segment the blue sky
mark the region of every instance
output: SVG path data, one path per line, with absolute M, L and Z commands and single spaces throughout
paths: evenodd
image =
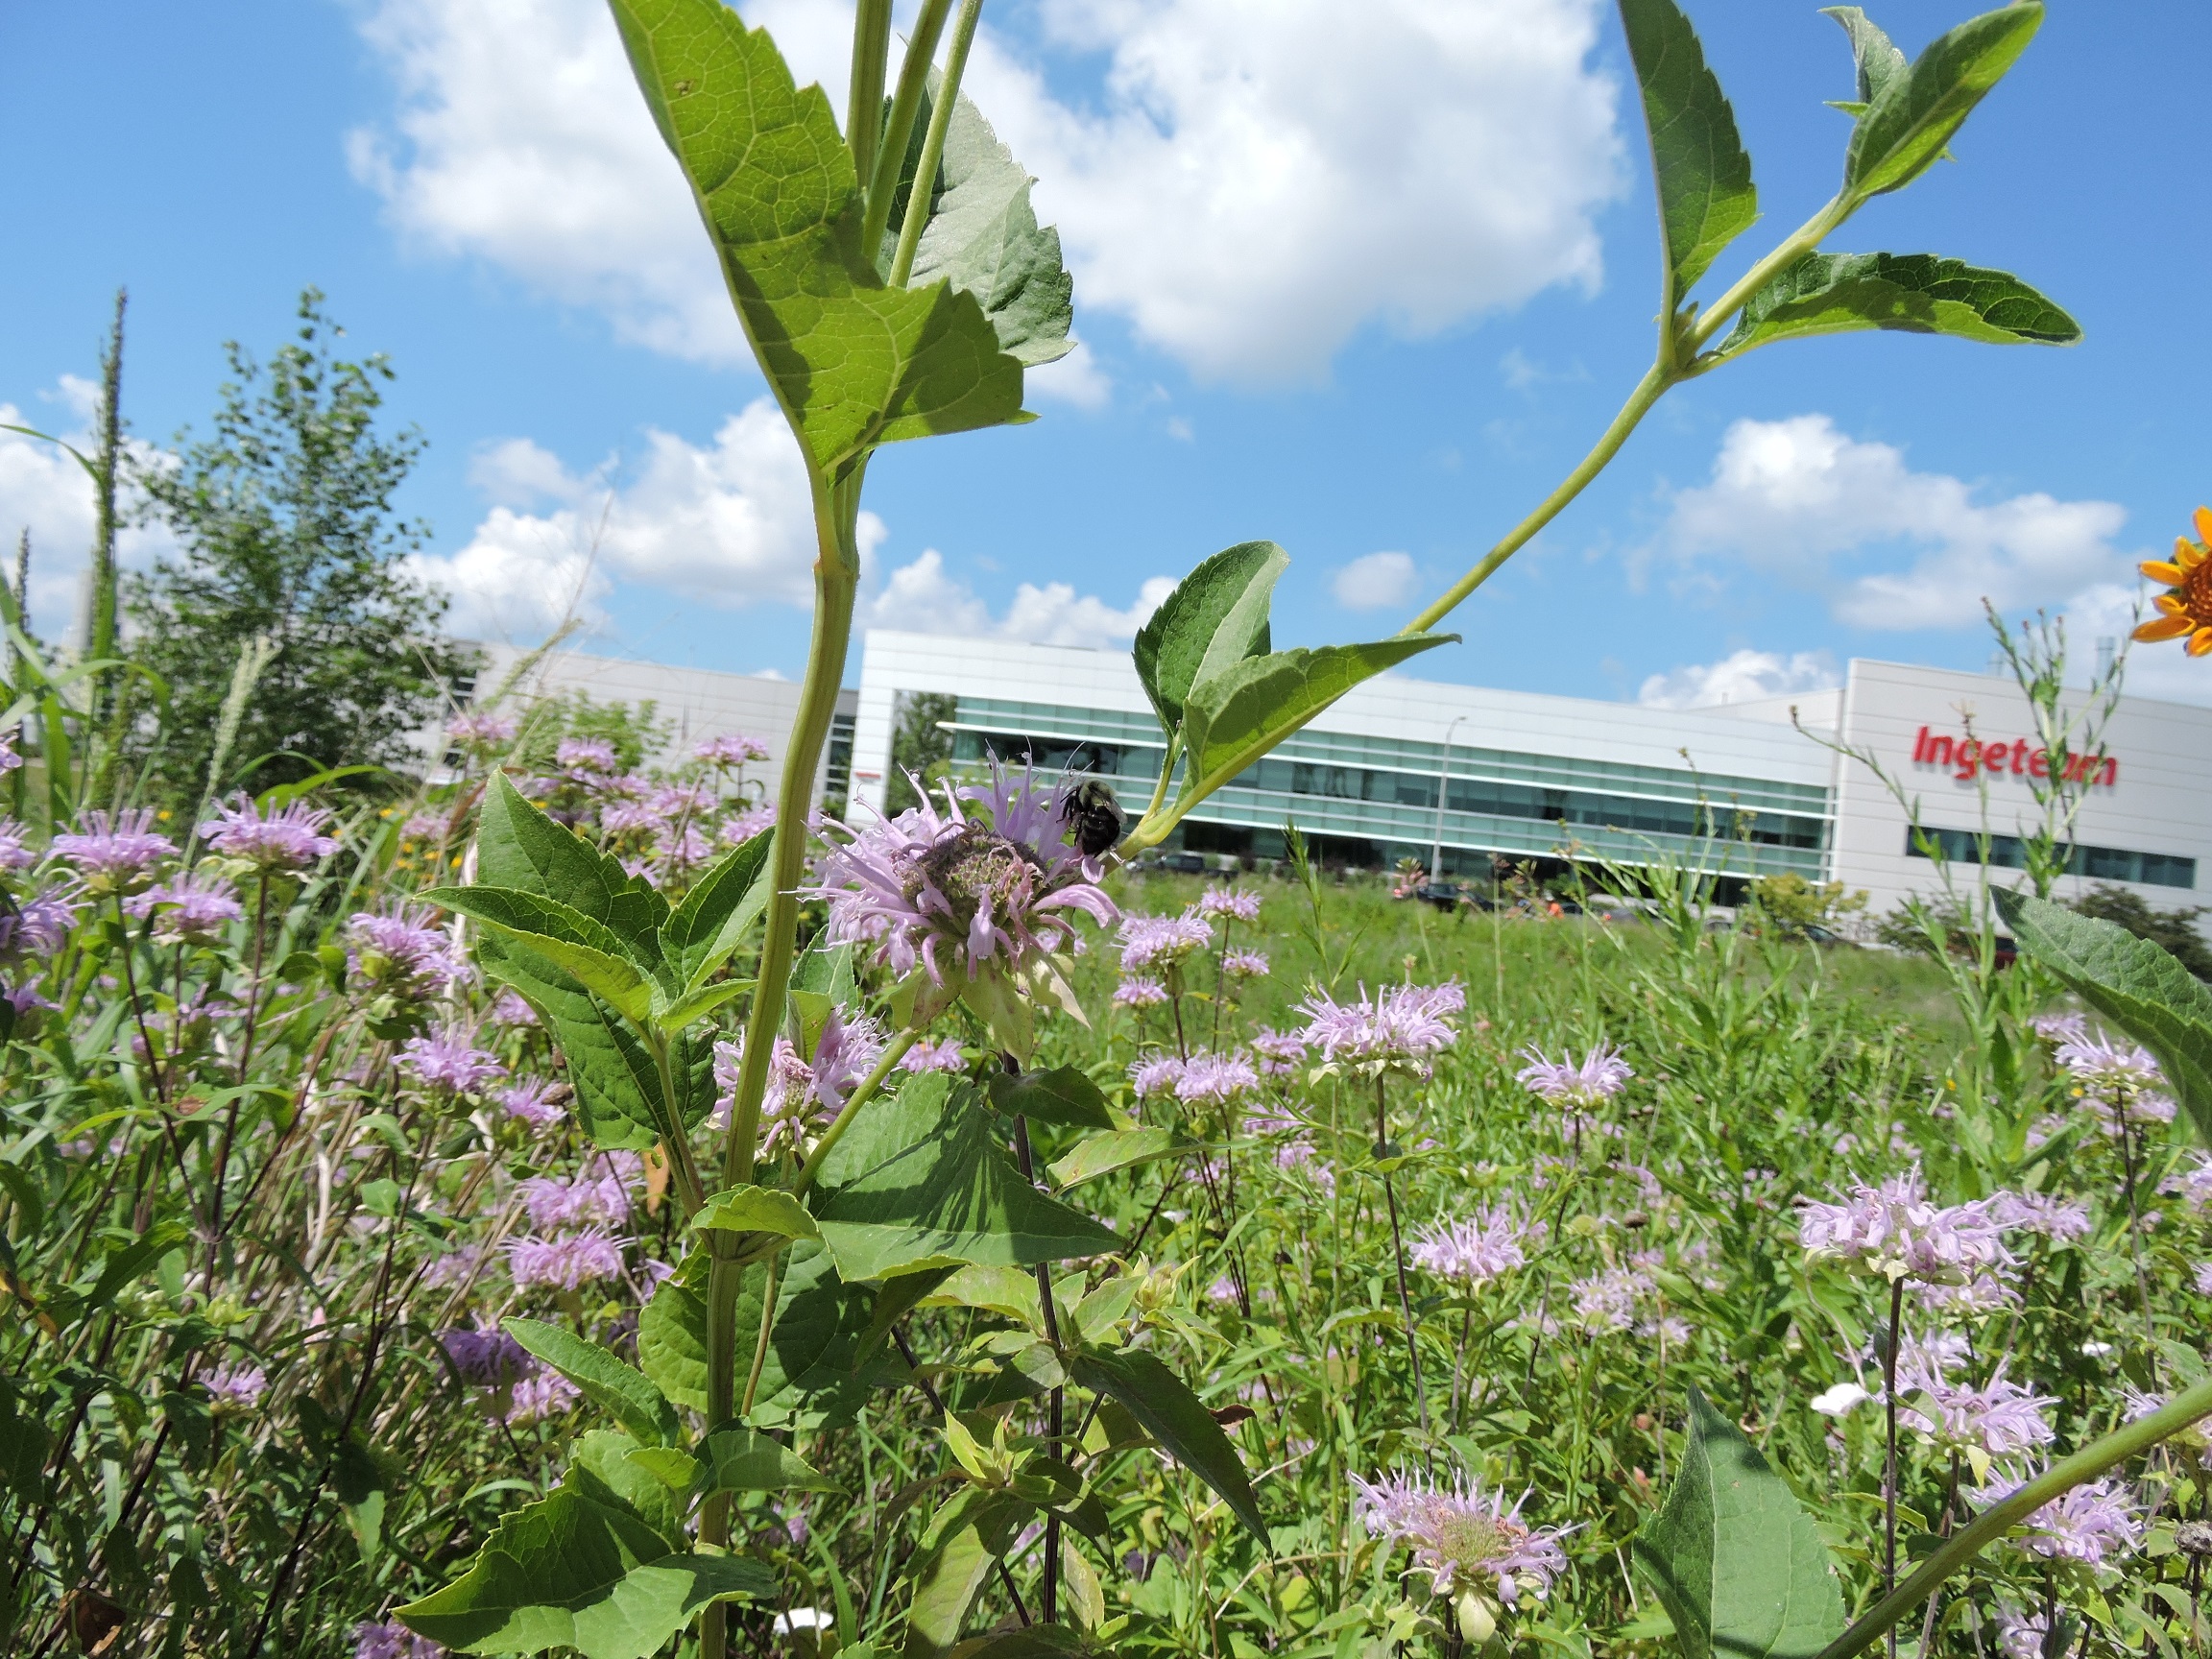
M 1544 494 L 1602 426 L 1650 352 L 1656 251 L 1640 122 L 1612 10 L 1586 0 L 995 0 L 972 89 L 1029 168 L 1069 240 L 1084 356 L 1033 387 L 1036 425 L 885 450 L 873 467 L 871 617 L 890 623 L 1115 643 L 1169 577 L 1227 542 L 1270 536 L 1294 556 L 1278 599 L 1278 638 L 1295 644 L 1388 633 Z M 114 3 L 0 12 L 0 130 L 19 162 L 2 185 L 13 254 L 0 269 L 0 401 L 51 430 L 81 422 L 65 376 L 89 377 L 114 285 L 132 292 L 126 411 L 138 437 L 160 445 L 211 409 L 224 339 L 276 346 L 302 284 L 321 285 L 356 344 L 395 359 L 392 414 L 431 440 L 404 505 L 433 526 L 428 565 L 473 630 L 526 639 L 574 596 L 592 622 L 589 649 L 757 673 L 802 665 L 805 543 L 786 446 L 712 293 L 701 237 L 626 85 L 595 0 L 239 0 L 208 9 Z M 2164 546 L 2205 498 L 2206 159 L 2196 70 L 2212 56 L 2212 12 L 2182 4 L 2065 1 L 1934 175 L 1864 210 L 1830 246 L 1944 253 L 2017 272 L 2076 313 L 2087 339 L 2067 351 L 1876 335 L 1776 347 L 1671 395 L 1600 482 L 1453 620 L 1467 642 L 1423 659 L 1425 675 L 1534 690 L 1679 702 L 1815 686 L 1854 654 L 1976 668 L 1989 656 L 1977 602 L 2068 611 L 2080 645 L 2125 626 L 2135 560 Z M 1751 149 L 1766 216 L 1720 262 L 1721 283 L 1823 201 L 1839 172 L 1850 68 L 1841 32 L 1808 4 L 1700 0 L 1691 8 Z M 81 486 L 51 454 L 0 443 L 0 536 L 34 526 L 41 626 L 66 627 L 87 518 Z M 834 0 L 758 0 L 803 77 L 842 78 Z M 2212 668 L 2159 646 L 2137 655 L 2133 689 L 2212 703 Z M 1907 0 L 1873 12 L 1912 52 L 1964 10 Z

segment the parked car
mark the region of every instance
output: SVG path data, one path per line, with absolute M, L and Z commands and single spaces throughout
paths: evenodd
M 1450 911 L 1469 898 L 1461 884 L 1452 881 L 1422 882 L 1410 895 L 1419 901 L 1431 903 L 1441 910 Z

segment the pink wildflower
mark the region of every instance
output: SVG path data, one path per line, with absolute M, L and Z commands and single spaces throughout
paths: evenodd
M 218 805 L 215 818 L 201 827 L 204 839 L 214 852 L 251 863 L 265 873 L 307 867 L 339 849 L 341 841 L 323 832 L 333 816 L 328 810 L 295 803 L 262 811 L 241 791 L 229 805 Z
M 1916 1166 L 1875 1187 L 1858 1183 L 1843 1205 L 1799 1200 L 1800 1243 L 1814 1256 L 1861 1262 L 1892 1281 L 1908 1277 L 1937 1284 L 1963 1284 L 1985 1269 L 2008 1266 L 2013 1260 L 2002 1243 L 2003 1225 L 1993 1213 L 1994 1200 L 1977 1200 L 1951 1207 L 1935 1205 L 1928 1197 L 1920 1169 Z
M 1447 1489 L 1416 1475 L 1394 1474 L 1373 1481 L 1353 1475 L 1354 1513 L 1370 1534 L 1410 1549 L 1417 1568 L 1429 1574 L 1434 1594 L 1448 1597 L 1458 1587 L 1492 1592 L 1509 1607 L 1525 1593 L 1542 1600 L 1566 1563 L 1558 1529 L 1531 1527 L 1520 1518 L 1520 1503 L 1507 1510 L 1499 1493 L 1485 1498 L 1479 1487 L 1465 1480 Z

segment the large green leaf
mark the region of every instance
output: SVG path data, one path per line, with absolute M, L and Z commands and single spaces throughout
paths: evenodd
M 968 1486 L 952 1495 L 932 1517 L 908 1571 L 913 1590 L 902 1659 L 943 1659 L 958 1641 L 971 1605 L 996 1562 L 1011 1551 L 1024 1523 L 1036 1513 L 1035 1506 L 1010 1493 Z
M 561 967 L 569 976 L 634 1022 L 646 1018 L 652 993 L 642 969 L 629 958 L 623 940 L 594 919 L 559 900 L 517 889 L 481 885 L 433 888 L 422 896 L 427 902 L 468 917 L 517 941 Z
M 1174 1155 L 1204 1151 L 1199 1144 L 1183 1140 L 1174 1131 L 1165 1128 L 1143 1127 L 1093 1136 L 1082 1142 L 1076 1148 L 1048 1166 L 1054 1184 L 1063 1190 L 1118 1170 Z
M 842 1418 L 856 1409 L 871 1383 L 856 1368 L 862 1357 L 861 1338 L 869 1328 L 875 1305 L 871 1286 L 842 1283 L 820 1241 L 800 1239 L 781 1259 L 776 1311 L 751 1420 L 755 1427 Z M 735 1314 L 742 1375 L 750 1368 L 758 1331 L 766 1265 L 757 1263 L 746 1267 Z
M 649 1056 L 617 1017 L 559 966 L 514 940 L 493 933 L 479 940 L 475 956 L 489 977 L 514 988 L 536 1009 L 567 1064 L 565 1074 L 575 1092 L 579 1120 L 587 1135 L 602 1147 L 641 1149 L 663 1138 L 664 1108 L 659 1076 Z
M 720 1190 L 711 1195 L 692 1218 L 692 1226 L 737 1232 L 761 1232 L 791 1238 L 816 1237 L 816 1223 L 798 1198 L 786 1190 L 745 1185 Z
M 671 1551 L 685 1544 L 689 1490 L 698 1468 L 695 1460 L 676 1449 L 640 1444 L 633 1435 L 616 1431 L 591 1430 L 579 1436 L 570 1451 L 570 1467 L 564 1483 L 601 1503 L 628 1507 L 656 1530 Z M 671 1459 L 680 1478 L 674 1485 L 653 1462 L 657 1458 Z
M 1165 730 L 1171 737 L 1183 723 L 1185 703 L 1192 686 L 1251 657 L 1264 657 L 1270 648 L 1270 609 L 1273 587 L 1290 561 L 1287 553 L 1273 541 L 1252 541 L 1232 546 L 1206 559 L 1179 584 L 1140 630 L 1133 645 L 1133 661 Z
M 2008 929 L 2034 961 L 2060 978 L 2086 1002 L 2154 1054 L 2205 1145 L 2212 1145 L 2212 988 L 2196 978 L 2172 953 L 2110 922 L 2083 916 L 2063 906 L 2027 895 L 2000 890 L 1993 897 Z
M 1650 143 L 1669 271 L 1668 306 L 1671 312 L 1726 246 L 1757 219 L 1757 197 L 1749 158 L 1741 142 L 1733 112 L 1704 56 L 1694 27 L 1674 0 L 1618 0 L 1639 84 Z
M 706 1299 L 700 1290 L 677 1276 L 662 1281 L 640 1311 L 637 1340 L 638 1358 L 644 1374 L 672 1404 L 703 1412 L 709 1408 Z
M 1845 188 L 1861 198 L 1899 189 L 1933 165 L 1976 106 L 2018 58 L 2040 26 L 2045 12 L 2040 0 L 2023 0 L 1968 20 L 1932 42 L 1903 74 L 1890 74 L 1855 124 L 1846 157 Z
M 1247 659 L 1198 683 L 1185 707 L 1183 726 L 1187 772 L 1177 802 L 1179 811 L 1215 791 L 1362 682 L 1420 653 L 1460 638 L 1455 635 L 1422 634 L 1368 643 L 1296 650 Z
M 646 1659 L 714 1600 L 773 1596 L 774 1577 L 757 1562 L 720 1554 L 673 1551 L 650 1526 L 627 1509 L 566 1486 L 503 1519 L 465 1575 L 432 1595 L 397 1610 L 398 1619 L 417 1632 L 458 1651 L 499 1654 L 539 1652 L 571 1647 L 591 1659 Z
M 589 1400 L 609 1412 L 641 1443 L 663 1446 L 675 1444 L 682 1432 L 673 1406 L 647 1377 L 607 1350 L 560 1326 L 520 1316 L 508 1316 L 501 1327 L 528 1352 L 573 1382 Z
M 1634 1542 L 1635 1556 L 1671 1617 L 1684 1659 L 1797 1659 L 1817 1653 L 1845 1629 L 1843 1604 L 1832 1563 L 1810 1516 L 1755 1448 L 1693 1387 L 1689 1399 L 1690 1431 L 1682 1465 L 1660 1511 L 1649 1518 Z
M 1030 201 L 1031 179 L 964 92 L 955 97 L 928 221 L 917 246 L 908 286 L 920 288 L 941 279 L 975 297 L 995 328 L 1000 350 L 1032 367 L 1054 361 L 1073 349 L 1070 339 L 1072 278 L 1064 271 L 1058 230 L 1039 225 Z M 914 125 L 909 170 L 916 165 L 937 87 L 934 74 L 929 95 Z
M 647 883 L 630 876 L 620 865 L 526 801 L 503 773 L 493 773 L 486 791 L 479 821 L 477 881 L 487 886 L 516 889 L 562 902 L 602 925 L 624 942 L 630 957 L 653 970 L 661 963 L 657 932 L 669 914 L 665 900 Z
M 988 1094 L 993 1107 L 1006 1116 L 1022 1116 L 1035 1121 L 1070 1127 L 1113 1130 L 1117 1125 L 1100 1088 L 1081 1070 L 1067 1066 L 1027 1071 L 1013 1077 L 999 1072 L 989 1077 Z
M 1120 1404 L 1171 1455 L 1206 1482 L 1263 1544 L 1267 1538 L 1266 1528 L 1240 1460 L 1219 1424 L 1188 1386 L 1157 1358 L 1144 1350 L 1092 1348 L 1075 1355 L 1068 1369 L 1076 1382 Z
M 1118 1237 L 1087 1215 L 1035 1189 L 993 1139 L 993 1118 L 981 1109 L 974 1085 L 936 1074 L 907 1082 L 897 1097 L 872 1105 L 824 1165 L 815 1214 L 822 1238 L 847 1281 L 868 1280 L 958 1263 L 1021 1266 L 1111 1253 L 1120 1247 Z
M 687 991 L 703 987 L 738 948 L 748 927 L 762 914 L 773 884 L 770 871 L 773 829 L 759 831 L 709 867 L 660 928 L 660 942 L 674 983 Z
M 1823 13 L 1836 20 L 1846 32 L 1855 57 L 1856 98 L 1837 107 L 1857 117 L 1893 83 L 1908 72 L 1908 60 L 1884 31 L 1870 21 L 1861 8 L 1854 6 L 1824 7 Z
M 2044 296 L 2010 275 L 1928 254 L 1855 254 L 1815 252 L 1805 255 L 1781 272 L 1746 301 L 1733 329 L 1711 355 L 1716 361 L 1783 339 L 1869 329 L 1942 334 L 1984 343 L 2065 345 L 2079 341 L 2081 330 L 2072 318 Z
M 689 180 L 754 350 L 818 474 L 835 475 L 882 442 L 1000 424 L 1021 417 L 1022 365 L 999 349 L 998 334 L 974 296 L 942 284 L 924 289 L 888 289 L 861 243 L 862 202 L 852 158 L 819 85 L 799 89 L 766 31 L 751 29 L 718 0 L 610 0 L 634 71 L 660 131 Z
M 734 1427 L 716 1430 L 702 1441 L 699 1491 L 771 1491 L 793 1490 L 834 1492 L 842 1489 L 771 1436 L 750 1429 Z

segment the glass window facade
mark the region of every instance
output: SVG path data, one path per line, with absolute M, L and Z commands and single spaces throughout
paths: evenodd
M 2196 860 L 2186 856 L 2077 845 L 2070 849 L 2067 873 L 2094 880 L 2120 881 L 2194 890 L 2196 883 Z M 1907 829 L 1907 853 L 1913 857 L 1931 858 L 1938 850 L 1947 860 L 1975 864 L 1983 860 L 1982 837 L 1978 832 L 1959 830 Z M 2025 868 L 2025 849 L 2020 837 L 1994 834 L 1987 837 L 1987 863 L 1998 868 Z
M 1297 733 L 1194 810 L 1189 822 L 1275 830 L 1289 818 L 1307 831 L 1421 851 L 1439 838 L 1448 852 L 1550 857 L 1565 851 L 1634 863 L 1669 854 L 1708 863 L 1722 855 L 1737 874 L 1820 874 L 1833 812 L 1824 787 L 1482 748 L 1310 731 Z M 1050 770 L 1084 769 L 1142 800 L 1156 784 L 1166 747 L 1150 716 L 1041 704 L 962 697 L 952 728 L 955 760 L 978 763 L 988 755 Z

